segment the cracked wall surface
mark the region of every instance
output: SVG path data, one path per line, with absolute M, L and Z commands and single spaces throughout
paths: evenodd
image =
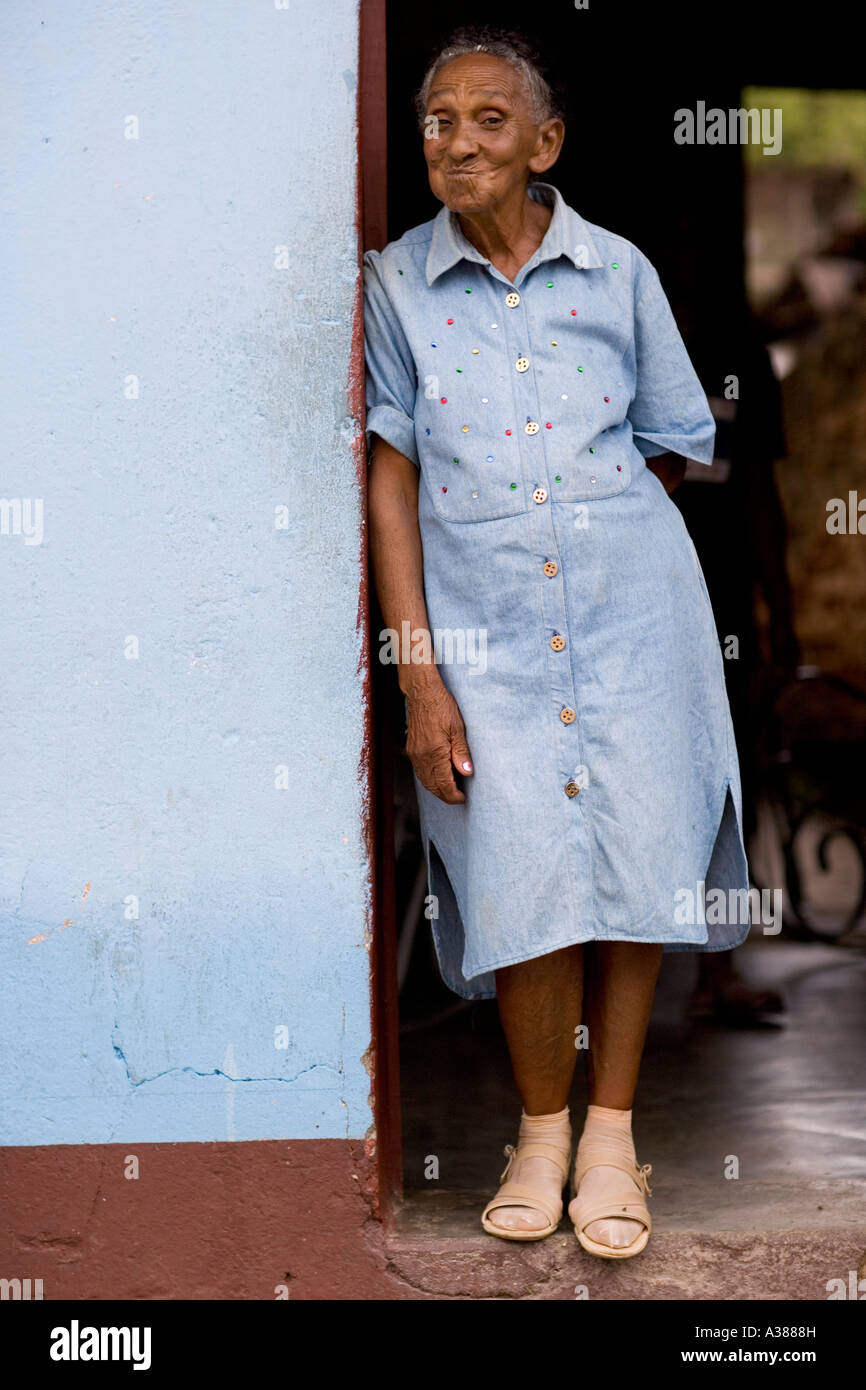
M 5 498 L 42 499 L 44 536 L 3 533 L 2 700 L 6 754 L 0 762 L 0 929 L 6 966 L 0 1144 L 37 1145 L 364 1137 L 372 1120 L 363 1055 L 369 1044 L 369 887 L 363 779 L 365 649 L 359 614 L 361 503 L 356 467 L 357 407 L 348 392 L 357 265 L 355 217 L 357 14 L 356 0 L 323 0 L 299 21 L 289 8 L 191 4 L 178 12 L 138 0 L 118 8 L 93 0 L 70 7 L 51 1 L 38 9 L 10 2 L 0 14 L 14 122 L 6 162 L 11 229 L 0 293 L 15 351 L 7 376 Z

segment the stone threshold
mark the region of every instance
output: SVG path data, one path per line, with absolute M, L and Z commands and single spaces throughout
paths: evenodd
M 558 1233 L 539 1242 L 509 1242 L 485 1234 L 478 1220 L 486 1198 L 484 1193 L 409 1191 L 394 1215 L 385 1243 L 390 1270 L 423 1296 L 445 1299 L 602 1300 L 730 1300 L 827 1301 L 833 1291 L 854 1286 L 852 1270 L 858 1279 L 866 1279 L 866 1232 L 860 1200 L 857 1220 L 853 1219 L 856 1194 L 822 1209 L 816 1221 L 797 1229 L 772 1229 L 772 1220 L 751 1224 L 768 1193 L 751 1192 L 748 1228 L 688 1229 L 679 1221 L 657 1216 L 657 1225 L 646 1251 L 632 1259 L 604 1261 L 589 1255 L 578 1245 L 565 1214 Z M 764 1206 L 765 1216 L 772 1218 L 771 1202 Z

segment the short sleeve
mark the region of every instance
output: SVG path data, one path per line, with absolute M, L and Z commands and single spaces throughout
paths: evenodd
M 708 466 L 712 463 L 715 425 L 705 394 L 689 357 L 656 270 L 642 253 L 638 253 L 634 281 L 635 393 L 627 414 L 632 427 L 634 443 L 646 459 L 669 451 Z
M 379 252 L 367 252 L 363 262 L 367 418 L 366 427 L 368 455 L 372 434 L 376 434 L 420 467 L 413 419 L 416 390 L 416 375 L 412 353 L 382 280 L 382 258 Z

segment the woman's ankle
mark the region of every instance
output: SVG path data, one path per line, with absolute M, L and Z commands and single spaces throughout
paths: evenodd
M 558 1124 L 568 1120 L 570 1116 L 570 1109 L 567 1104 L 562 1110 L 552 1112 L 538 1113 L 527 1112 L 524 1106 L 521 1111 L 521 1120 L 526 1120 L 530 1121 L 534 1124 L 550 1123 L 551 1125 Z
M 630 1128 L 632 1120 L 632 1109 L 622 1109 L 602 1106 L 590 1103 L 587 1108 L 587 1123 L 601 1123 L 615 1125 L 625 1128 Z

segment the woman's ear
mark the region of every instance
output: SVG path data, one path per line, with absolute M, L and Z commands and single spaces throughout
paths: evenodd
M 565 129 L 563 121 L 558 118 L 552 118 L 540 124 L 539 128 L 535 151 L 528 161 L 529 169 L 534 173 L 542 173 L 551 168 L 559 156 L 564 139 Z

